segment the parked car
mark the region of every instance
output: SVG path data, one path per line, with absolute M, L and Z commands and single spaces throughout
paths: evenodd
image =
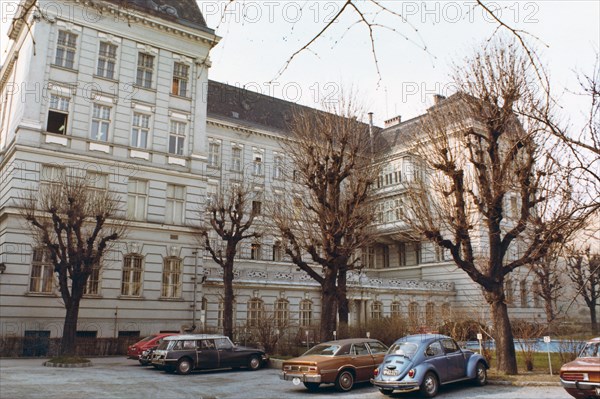
M 588 341 L 578 356 L 574 361 L 564 364 L 560 370 L 560 374 L 561 384 L 570 395 L 579 399 L 596 398 L 600 398 L 600 336 Z
M 322 383 L 334 383 L 337 391 L 347 391 L 351 390 L 355 382 L 368 381 L 373 377 L 373 368 L 382 361 L 388 347 L 376 339 L 356 338 L 325 342 L 315 346 L 301 356 L 283 362 L 280 379 L 291 381 L 298 386 L 302 382 L 308 390 L 317 390 Z
M 180 374 L 188 374 L 195 369 L 206 369 L 247 367 L 252 370 L 256 370 L 262 367 L 268 360 L 267 354 L 259 349 L 235 346 L 227 336 L 215 335 L 193 334 L 195 335 L 179 335 L 164 338 L 163 342 L 153 351 L 151 364 L 170 373 L 176 371 Z
M 144 350 L 142 353 L 139 357 L 139 361 L 140 365 L 145 366 L 151 365 L 152 356 L 154 351 L 157 347 L 158 346 Z
M 391 346 L 382 363 L 375 371 L 375 376 L 371 381 L 384 395 L 390 395 L 396 390 L 406 392 L 420 390 L 424 397 L 434 397 L 438 392 L 440 385 L 463 380 L 473 380 L 476 385 L 482 386 L 487 383 L 487 375 L 488 363 L 484 357 L 469 350 L 462 350 L 453 339 L 447 336 L 435 334 L 405 336 L 398 340 Z
M 153 334 L 148 336 L 132 345 L 129 346 L 127 350 L 127 357 L 131 359 L 139 360 L 144 350 L 158 346 L 161 341 L 164 337 L 176 335 L 175 333 L 160 333 L 158 334 Z

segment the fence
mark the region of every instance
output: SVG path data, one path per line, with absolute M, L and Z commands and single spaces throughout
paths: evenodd
M 27 337 L 0 337 L 0 357 L 50 357 L 57 356 L 60 351 L 60 344 L 61 338 Z M 126 355 L 127 347 L 140 340 L 140 337 L 99 338 L 89 337 L 78 337 L 76 340 L 76 355 L 83 356 L 103 356 Z

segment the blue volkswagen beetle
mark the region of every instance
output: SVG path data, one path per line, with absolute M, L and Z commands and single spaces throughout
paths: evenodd
M 484 357 L 469 350 L 462 350 L 453 339 L 447 336 L 435 334 L 423 334 L 403 337 L 395 342 L 389 349 L 382 364 L 374 371 L 374 378 L 370 380 L 384 395 L 391 395 L 395 390 L 405 392 L 420 390 L 425 397 L 434 397 L 438 392 L 440 386 L 448 383 L 466 380 L 473 380 L 476 385 L 481 386 L 487 384 L 487 375 L 488 363 Z

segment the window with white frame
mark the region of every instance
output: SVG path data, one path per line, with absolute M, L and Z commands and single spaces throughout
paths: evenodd
M 401 306 L 400 302 L 396 301 L 395 301 L 391 303 L 390 308 L 390 314 L 392 318 L 400 318 L 401 316 Z
M 224 313 L 224 301 L 222 298 L 219 302 L 218 307 L 217 319 L 218 327 L 223 327 Z M 233 325 L 237 324 L 236 323 L 237 317 L 237 304 L 235 300 L 232 303 L 232 310 L 233 308 L 232 317 L 233 315 L 232 320 Z
M 174 224 L 178 225 L 183 224 L 184 211 L 185 201 L 185 187 L 179 185 L 167 184 L 166 197 L 165 223 L 170 224 Z
M 31 274 L 30 278 L 29 291 L 33 293 L 51 293 L 53 289 L 53 282 L 54 284 L 53 274 L 54 266 L 51 260 L 49 251 L 46 248 L 40 247 L 33 249 L 32 260 Z
M 408 317 L 410 326 L 414 328 L 415 327 L 419 324 L 419 307 L 418 303 L 414 302 L 411 302 L 408 307 Z
M 172 154 L 179 155 L 184 155 L 184 145 L 185 141 L 186 129 L 187 124 L 184 122 L 172 120 L 170 124 L 169 139 L 169 147 L 168 152 Z
M 253 174 L 257 176 L 259 176 L 263 175 L 263 157 L 262 152 L 255 151 L 253 155 Z
M 91 139 L 99 141 L 107 141 L 109 132 L 110 125 L 110 121 L 111 107 L 105 105 L 93 103 L 93 109 L 91 131 Z
M 108 175 L 106 174 L 88 171 L 86 174 L 87 185 L 87 189 L 89 197 L 92 198 L 100 199 L 105 196 L 108 189 Z
M 289 320 L 289 302 L 285 299 L 280 298 L 275 301 L 274 307 L 275 325 L 280 328 L 288 326 Z
M 68 120 L 70 99 L 67 97 L 51 94 L 50 96 L 47 126 L 46 130 L 51 133 L 60 134 L 67 134 L 67 124 Z
M 300 302 L 299 309 L 299 323 L 301 327 L 307 327 L 312 325 L 313 312 L 312 309 L 312 301 L 308 300 L 309 299 L 305 299 Z
M 139 148 L 146 148 L 148 143 L 148 139 L 150 126 L 150 115 L 134 112 L 132 121 L 131 140 L 131 146 Z
M 154 56 L 144 53 L 138 53 L 138 61 L 136 79 L 136 85 L 146 88 L 152 88 L 154 67 Z
M 183 63 L 175 62 L 174 64 L 173 73 L 171 94 L 178 96 L 184 97 L 188 97 L 189 66 Z
M 142 221 L 146 219 L 146 213 L 148 189 L 148 182 L 143 180 L 131 179 L 128 182 L 128 189 L 127 212 L 128 219 Z
M 250 327 L 257 327 L 263 321 L 264 303 L 261 299 L 257 298 L 253 298 L 248 301 L 247 306 L 247 325 Z
M 361 251 L 361 260 L 362 266 L 368 268 L 372 269 L 376 267 L 375 251 L 375 247 L 371 246 L 364 248 Z
M 57 45 L 54 65 L 73 69 L 74 67 L 75 57 L 77 41 L 77 35 L 63 30 L 59 30 L 58 35 Z
M 215 168 L 220 168 L 221 150 L 221 143 L 216 140 L 210 140 L 208 146 L 208 165 Z
M 99 291 L 100 281 L 100 264 L 97 263 L 93 265 L 90 276 L 89 276 L 84 289 L 84 295 L 98 295 Z
M 278 262 L 282 261 L 283 257 L 283 248 L 281 243 L 282 242 L 278 240 L 274 242 L 272 249 L 272 260 Z
M 143 256 L 136 254 L 130 254 L 124 256 L 121 287 L 121 295 L 138 297 L 141 296 L 142 278 L 141 280 L 143 263 Z
M 374 301 L 371 305 L 371 319 L 377 320 L 378 319 L 382 319 L 383 317 L 383 306 L 381 302 L 379 301 Z
M 65 176 L 65 169 L 62 167 L 51 165 L 42 165 L 40 173 L 40 191 L 47 191 L 52 185 L 56 188 L 60 187 L 63 184 Z
M 283 179 L 284 175 L 284 161 L 283 156 L 279 155 L 275 155 L 274 159 L 273 174 L 273 178 L 276 179 Z
M 231 152 L 231 157 L 232 163 L 231 170 L 238 172 L 242 171 L 242 158 L 243 152 L 242 147 L 237 146 L 233 146 Z
M 169 257 L 164 259 L 163 266 L 161 297 L 166 298 L 181 298 L 182 266 L 182 259 L 175 257 Z
M 111 43 L 101 41 L 99 44 L 99 50 L 97 68 L 96 74 L 99 76 L 110 79 L 114 79 L 115 75 L 115 71 L 117 52 L 117 46 Z

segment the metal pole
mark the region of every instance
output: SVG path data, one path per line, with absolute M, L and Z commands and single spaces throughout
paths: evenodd
M 193 300 L 192 309 L 193 314 L 192 323 L 192 330 L 193 332 L 196 328 L 196 317 L 197 295 L 198 273 L 198 252 L 197 250 L 193 252 L 192 252 L 195 258 L 195 262 L 194 269 L 195 273 L 194 278 Z

